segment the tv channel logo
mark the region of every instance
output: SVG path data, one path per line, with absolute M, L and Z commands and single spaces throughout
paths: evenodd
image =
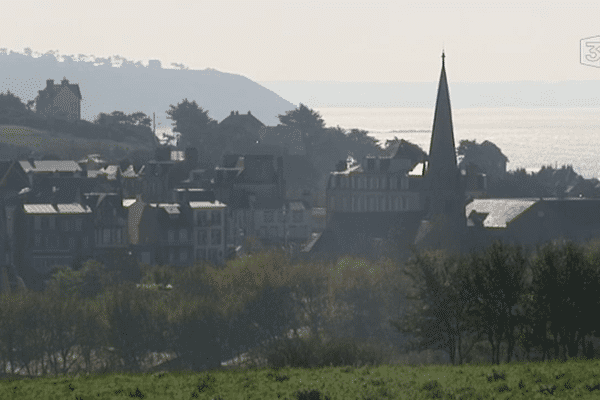
M 580 60 L 581 64 L 590 66 L 600 68 L 600 36 L 596 36 L 592 37 L 586 38 L 580 40 Z

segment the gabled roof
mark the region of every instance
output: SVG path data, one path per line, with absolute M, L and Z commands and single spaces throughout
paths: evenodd
M 243 114 L 235 113 L 232 111 L 230 115 L 223 119 L 219 124 L 222 125 L 229 125 L 244 126 L 249 125 L 258 128 L 266 126 L 249 112 L 247 114 Z
M 53 84 L 50 88 L 51 91 L 48 90 L 48 86 L 42 90 L 38 91 L 44 96 L 53 97 L 60 92 L 61 88 L 66 88 L 72 91 L 76 95 L 78 99 L 82 100 L 81 92 L 78 84 L 73 84 L 69 83 L 67 79 L 63 79 L 60 84 Z
M 20 163 L 16 161 L 8 160 L 0 160 L 0 187 L 5 187 L 7 184 L 10 176 L 17 175 L 22 181 L 23 185 L 28 186 L 29 182 L 27 177 Z

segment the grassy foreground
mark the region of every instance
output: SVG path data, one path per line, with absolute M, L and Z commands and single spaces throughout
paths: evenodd
M 21 399 L 105 399 L 132 398 L 155 399 L 406 399 L 528 399 L 543 398 L 550 395 L 554 398 L 589 399 L 600 397 L 600 360 L 571 360 L 565 363 L 558 361 L 544 362 L 518 362 L 500 365 L 428 366 L 330 367 L 315 369 L 284 368 L 277 370 L 265 368 L 253 369 L 218 370 L 198 373 L 184 372 L 132 374 L 120 373 L 72 377 L 66 376 L 14 380 L 6 377 L 0 384 L 0 398 Z

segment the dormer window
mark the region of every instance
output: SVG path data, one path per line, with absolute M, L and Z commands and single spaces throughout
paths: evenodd
M 371 171 L 375 169 L 375 160 L 373 159 L 367 159 L 367 168 L 370 172 Z

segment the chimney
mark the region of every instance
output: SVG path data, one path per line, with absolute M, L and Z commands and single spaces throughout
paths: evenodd
M 247 111 L 249 112 L 246 114 L 251 115 L 251 111 Z
M 49 79 L 45 82 L 47 82 L 47 87 L 45 88 L 49 89 L 48 88 L 52 89 L 54 85 L 54 81 L 53 79 Z
M 233 116 L 234 115 L 234 111 L 231 111 L 231 114 L 229 115 Z
M 236 111 L 236 115 L 239 115 L 239 111 Z

